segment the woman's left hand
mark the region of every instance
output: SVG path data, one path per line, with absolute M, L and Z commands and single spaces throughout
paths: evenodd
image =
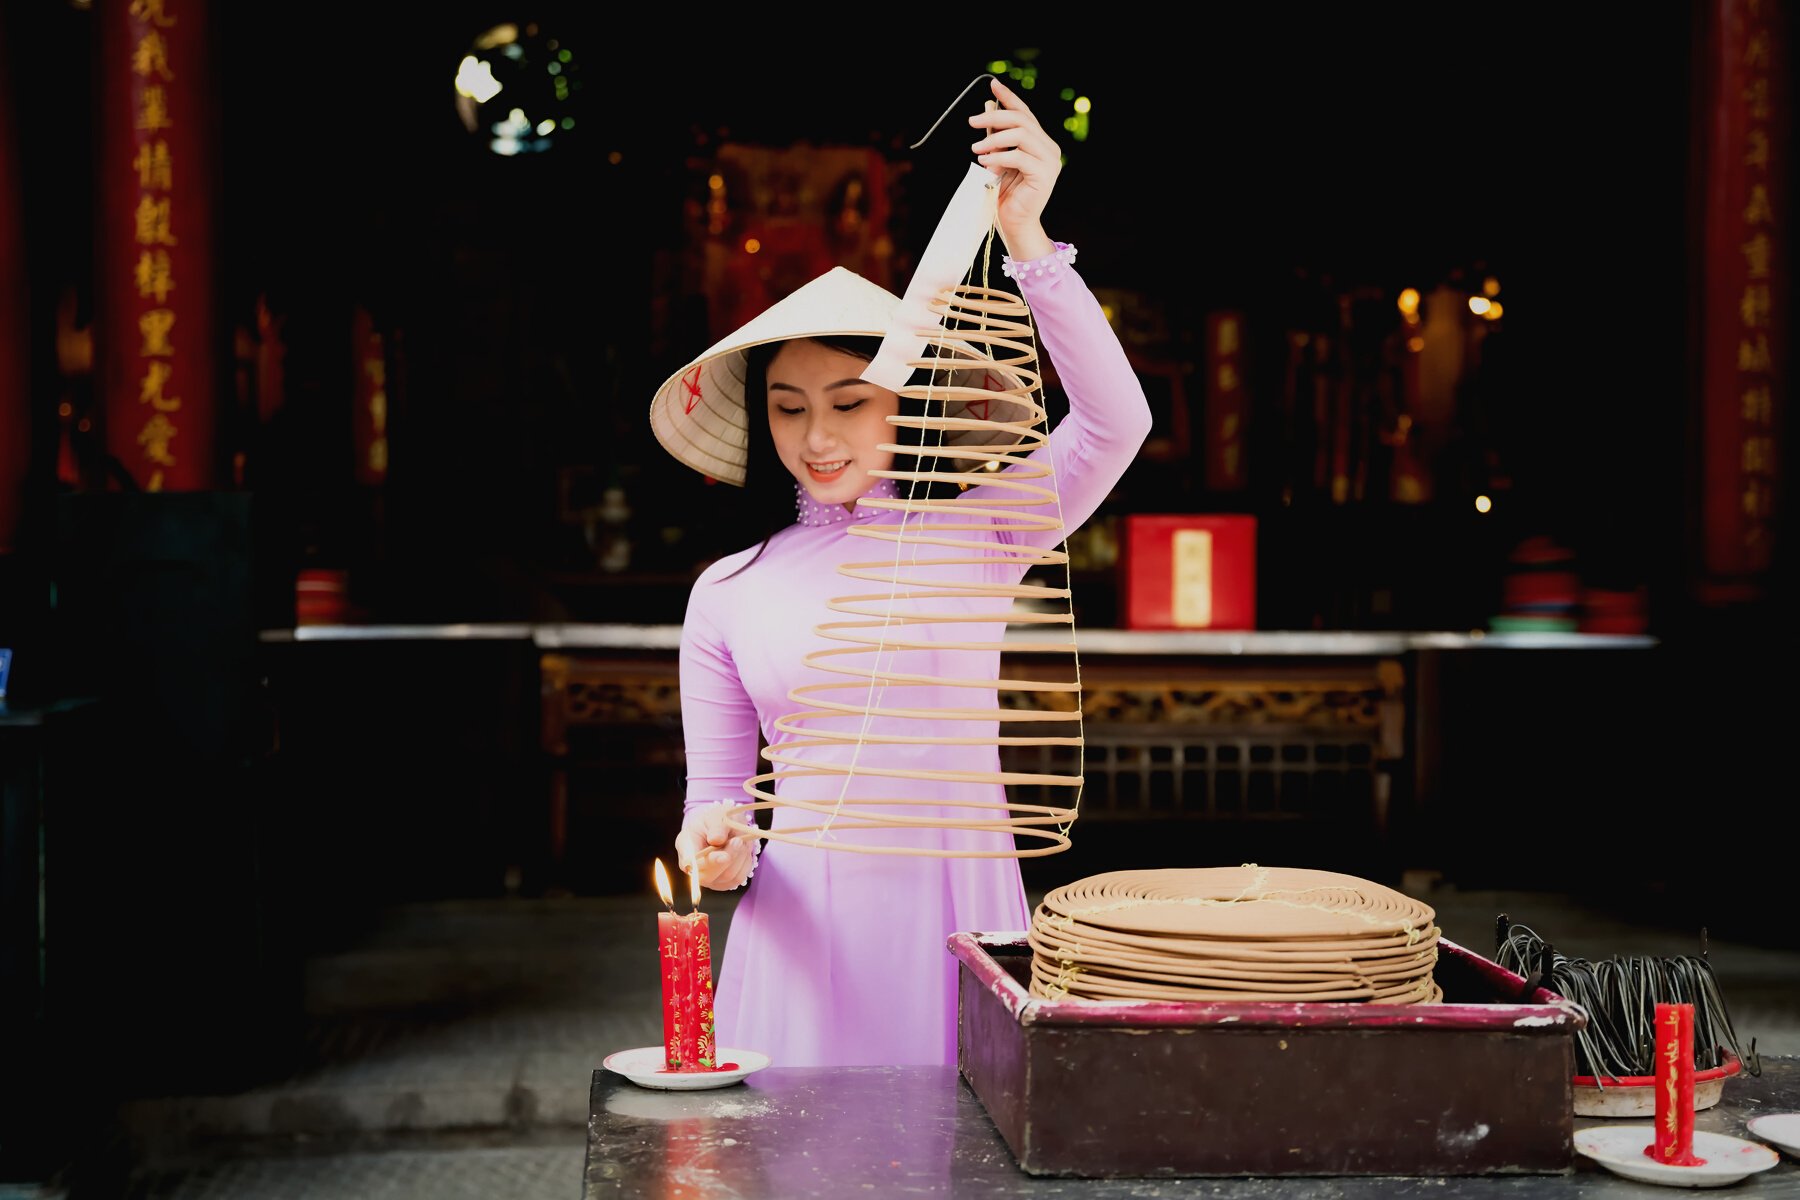
M 1061 169 L 1061 152 L 1020 97 L 996 79 L 991 81 L 992 92 L 1000 107 L 969 117 L 969 123 L 986 134 L 971 146 L 981 164 L 1000 176 L 997 224 L 1013 258 L 1026 262 L 1054 252 L 1056 245 L 1045 236 L 1040 219 Z

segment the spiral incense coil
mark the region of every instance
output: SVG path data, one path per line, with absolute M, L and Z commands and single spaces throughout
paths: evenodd
M 1284 942 L 1281 949 L 1266 949 L 1266 943 L 1234 943 L 1163 937 L 1138 937 L 1080 925 L 1058 917 L 1043 915 L 1042 908 L 1030 936 L 1048 946 L 1084 946 L 1122 957 L 1145 956 L 1158 960 L 1191 957 L 1199 960 L 1238 962 L 1249 968 L 1278 969 L 1325 965 L 1373 964 L 1391 959 L 1404 959 L 1435 949 L 1439 938 L 1435 930 L 1422 934 L 1416 932 L 1373 945 L 1366 939 L 1346 948 L 1320 942 L 1308 949 L 1296 949 Z
M 1280 991 L 1164 986 L 1086 973 L 1077 974 L 1033 963 L 1031 993 L 1042 998 L 1096 1000 L 1100 1001 L 1149 1000 L 1183 1003 L 1208 1002 L 1334 1003 L 1355 1002 L 1391 1004 L 1434 1003 L 1442 999 L 1442 991 L 1429 977 L 1393 987 L 1341 986 L 1336 989 L 1293 989 Z
M 1288 964 L 1212 955 L 1203 958 L 1174 953 L 1161 957 L 1148 953 L 1122 952 L 1087 939 L 1057 940 L 1034 928 L 1027 937 L 1032 949 L 1053 960 L 1127 971 L 1136 970 L 1156 971 L 1177 977 L 1286 980 L 1291 979 L 1338 979 L 1351 973 L 1366 979 L 1407 978 L 1417 973 L 1417 963 L 1435 953 L 1436 938 L 1420 949 L 1391 959 L 1353 960 L 1344 955 L 1332 960 L 1296 962 Z
M 1246 867 L 1116 872 L 1093 876 L 1050 892 L 1043 901 L 1048 912 L 1087 924 L 1128 933 L 1285 940 L 1310 938 L 1329 942 L 1348 937 L 1405 935 L 1432 922 L 1434 910 L 1397 892 L 1373 883 L 1333 872 L 1252 866 Z
M 1090 877 L 1050 892 L 1036 910 L 1027 940 L 1033 951 L 1031 992 L 1041 997 L 1110 1000 L 1370 1002 L 1396 1004 L 1436 1002 L 1442 995 L 1432 979 L 1439 937 L 1433 909 L 1379 884 L 1332 872 L 1251 866 L 1116 872 Z
M 901 520 L 850 526 L 848 534 L 892 546 L 891 556 L 839 564 L 837 573 L 870 587 L 831 599 L 826 608 L 844 617 L 814 627 L 825 646 L 803 656 L 806 666 L 843 679 L 798 685 L 788 697 L 802 708 L 773 722 L 782 737 L 762 752 L 774 769 L 745 781 L 752 803 L 740 806 L 731 827 L 741 834 L 857 853 L 981 858 L 1036 857 L 1066 850 L 1078 807 L 1082 775 L 1000 770 L 932 767 L 931 747 L 1082 747 L 1079 664 L 1071 679 L 941 673 L 943 662 L 991 671 L 992 654 L 1071 655 L 1076 652 L 1061 512 L 1029 308 L 1016 294 L 966 282 L 938 297 L 929 355 L 911 362 L 929 381 L 901 389 L 902 411 L 890 423 L 920 431 L 921 445 L 882 444 L 884 450 L 915 457 L 914 469 L 873 472 L 896 481 L 895 499 L 865 498 L 861 504 L 902 513 Z M 1003 790 L 1012 783 L 1064 790 L 1068 803 L 1012 804 Z M 818 819 L 761 828 L 748 814 L 782 808 L 810 813 Z M 1067 627 L 1067 637 L 1006 640 L 1008 625 Z M 1064 587 L 1024 583 L 1025 573 L 1039 567 L 1064 569 Z M 917 834 L 925 829 L 1001 836 L 935 838 Z M 943 703 L 950 688 L 973 692 L 967 706 Z M 1016 609 L 1016 601 L 1057 606 L 1054 611 Z M 953 495 L 930 495 L 946 483 L 965 489 Z M 1001 704 L 998 693 L 1022 694 L 1025 702 Z M 905 748 L 894 753 L 866 754 L 874 746 Z M 793 780 L 838 781 L 791 788 Z

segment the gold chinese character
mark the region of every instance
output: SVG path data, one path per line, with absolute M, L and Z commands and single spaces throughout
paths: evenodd
M 1752 34 L 1748 40 L 1744 57 L 1744 65 L 1750 67 L 1765 67 L 1769 66 L 1770 50 L 1770 34 L 1764 29 Z
M 133 71 L 141 76 L 148 77 L 154 75 L 166 81 L 173 81 L 173 76 L 168 65 L 165 42 L 153 28 L 139 42 L 133 51 Z
M 1772 402 L 1770 388 L 1765 385 L 1750 388 L 1743 392 L 1741 399 L 1742 420 L 1753 426 L 1768 426 L 1772 421 Z
M 178 244 L 172 232 L 172 203 L 169 197 L 158 198 L 146 193 L 141 195 L 135 215 L 136 221 L 136 241 L 141 245 L 155 245 L 172 246 Z
M 138 294 L 142 298 L 154 298 L 159 305 L 165 302 L 169 293 L 174 288 L 170 258 L 165 250 L 146 250 L 141 252 L 135 271 Z
M 167 142 L 159 139 L 141 147 L 133 160 L 133 166 L 138 171 L 141 188 L 166 191 L 172 190 L 172 160 Z
M 139 317 L 140 330 L 143 336 L 143 345 L 139 356 L 148 357 L 169 357 L 173 355 L 173 348 L 170 337 L 176 314 L 168 308 L 157 308 L 146 312 Z
M 1771 368 L 1771 357 L 1766 334 L 1758 333 L 1753 342 L 1748 339 L 1741 340 L 1738 355 L 1738 367 L 1740 371 L 1751 372 L 1769 372 Z
M 1746 438 L 1742 444 L 1741 467 L 1743 472 L 1749 474 L 1772 474 L 1774 451 L 1774 442 L 1772 437 L 1764 435 Z
M 1769 162 L 1769 150 L 1766 130 L 1754 128 L 1746 132 L 1747 149 L 1743 162 L 1749 166 L 1766 170 Z
M 1234 354 L 1238 351 L 1239 343 L 1239 335 L 1238 324 L 1235 319 L 1223 319 L 1218 322 L 1217 335 L 1217 352 L 1223 355 Z
M 375 434 L 379 435 L 385 432 L 387 415 L 387 398 L 384 390 L 377 390 L 369 398 L 369 409 L 372 429 Z
M 1746 101 L 1748 114 L 1752 119 L 1765 120 L 1770 117 L 1770 93 L 1769 80 L 1765 77 L 1752 78 L 1742 93 L 1742 98 Z
M 132 0 L 129 10 L 129 15 L 161 28 L 167 28 L 176 23 L 174 18 L 166 13 L 166 0 Z
M 1748 276 L 1752 279 L 1764 279 L 1770 276 L 1771 250 L 1771 242 L 1766 234 L 1759 232 L 1749 241 L 1743 244 L 1741 249 L 1746 261 Z
M 1751 189 L 1751 194 L 1744 213 L 1745 223 L 1749 225 L 1773 224 L 1774 218 L 1773 209 L 1767 193 L 1766 185 L 1754 184 Z
M 164 389 L 173 373 L 172 364 L 153 358 L 147 365 L 146 373 L 141 382 L 140 403 L 149 403 L 157 412 L 171 412 L 180 410 L 181 402 L 179 398 L 164 395 Z
M 170 444 L 179 432 L 165 414 L 155 413 L 139 433 L 138 443 L 145 448 L 146 457 L 152 462 L 160 466 L 173 466 L 175 461 L 170 450 Z
M 388 446 L 386 438 L 377 438 L 371 443 L 368 453 L 368 465 L 370 470 L 379 473 L 385 473 L 388 465 Z
M 1765 328 L 1769 325 L 1770 309 L 1770 297 L 1768 284 L 1751 284 L 1746 286 L 1740 301 L 1740 315 L 1747 328 Z
M 1217 372 L 1217 380 L 1220 391 L 1225 392 L 1232 392 L 1237 390 L 1239 382 L 1238 372 L 1234 364 L 1224 363 L 1219 366 Z
M 1742 509 L 1745 516 L 1759 520 L 1767 518 L 1770 514 L 1772 507 L 1772 492 L 1766 482 L 1759 478 L 1746 481 L 1742 497 Z
M 168 109 L 164 89 L 156 84 L 144 87 L 139 109 L 136 118 L 135 128 L 152 132 L 170 127 L 172 123 Z

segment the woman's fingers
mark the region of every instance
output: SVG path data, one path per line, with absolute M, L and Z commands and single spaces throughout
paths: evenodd
M 705 850 L 701 858 L 701 881 L 704 886 L 717 890 L 726 890 L 740 886 L 748 876 L 750 866 L 754 858 L 754 852 L 744 839 L 738 839 L 727 848 Z
M 1059 151 L 1053 142 L 1040 131 L 1019 128 L 1010 130 L 997 131 L 971 145 L 971 150 L 977 154 L 1006 149 L 1022 149 L 1043 157 L 1059 157 Z
M 969 124 L 977 128 L 998 129 L 1019 127 L 1032 128 L 1041 128 L 1034 115 L 1026 110 L 996 108 L 987 110 L 969 117 Z
M 978 160 L 982 166 L 990 168 L 1009 168 L 1028 175 L 1033 168 L 1042 169 L 1045 165 L 1044 160 L 1038 156 L 1015 150 L 1009 150 L 979 155 Z
M 1006 109 L 1014 111 L 1022 111 L 1029 114 L 1029 108 L 1019 96 L 996 78 L 990 81 L 991 91 L 998 102 Z
M 732 837 L 732 832 L 727 824 L 728 811 L 725 806 L 716 805 L 703 810 L 701 818 L 702 827 L 706 841 L 713 846 L 722 846 Z
M 691 870 L 694 856 L 694 836 L 689 830 L 683 830 L 675 839 L 675 846 L 679 873 L 685 874 Z

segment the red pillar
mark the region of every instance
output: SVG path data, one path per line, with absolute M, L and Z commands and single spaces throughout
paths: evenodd
M 214 439 L 219 356 L 214 327 L 213 276 L 213 202 L 215 118 L 208 49 L 206 0 L 110 0 L 100 5 L 99 122 L 100 137 L 96 355 L 107 450 L 145 490 L 204 490 L 217 485 Z

